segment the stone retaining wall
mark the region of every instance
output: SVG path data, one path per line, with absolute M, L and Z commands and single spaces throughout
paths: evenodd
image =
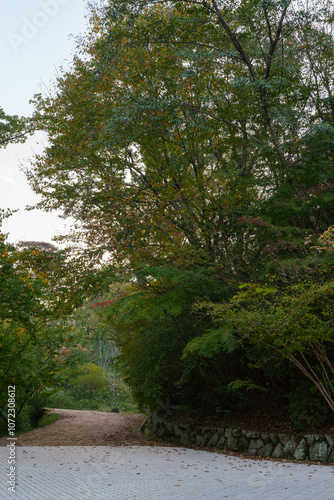
M 228 428 L 214 428 L 182 423 L 173 423 L 151 414 L 143 426 L 158 439 L 187 447 L 192 445 L 246 453 L 264 458 L 285 458 L 298 461 L 308 461 L 334 463 L 334 436 L 327 435 L 323 436 L 317 435 L 298 435 L 285 433 L 279 434 Z

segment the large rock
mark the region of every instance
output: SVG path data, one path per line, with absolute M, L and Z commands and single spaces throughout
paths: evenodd
M 248 451 L 249 447 L 249 441 L 243 436 L 239 438 L 237 444 L 238 449 L 237 451 L 241 452 Z
M 329 435 L 325 435 L 325 437 L 329 445 L 330 449 L 334 449 L 334 441 L 333 437 Z
M 231 435 L 235 438 L 238 438 L 242 436 L 242 430 L 238 429 L 233 429 L 231 434 L 233 434 Z
M 150 427 L 149 427 L 151 432 L 153 433 L 151 434 L 156 434 L 158 430 L 159 426 L 159 424 L 157 420 L 152 420 L 152 422 L 150 422 Z
M 308 434 L 304 436 L 307 441 L 308 445 L 310 446 L 314 444 L 315 440 L 315 436 L 314 435 L 310 435 Z
M 313 444 L 310 446 L 309 455 L 311 461 L 316 461 L 323 462 L 327 461 L 327 460 L 329 453 L 329 447 L 327 441 L 323 440 L 319 441 L 317 441 Z
M 262 432 L 260 436 L 263 439 L 264 443 L 268 443 L 271 442 L 270 435 L 269 433 L 263 432 Z
M 206 427 L 202 427 L 198 428 L 198 430 L 201 434 L 205 435 L 203 434 L 210 433 L 212 436 L 213 432 L 213 429 L 210 427 L 204 426 Z
M 261 434 L 260 432 L 256 431 L 251 431 L 243 430 L 242 433 L 243 434 L 245 438 L 250 439 L 255 439 L 260 438 Z
M 225 431 L 224 435 L 228 440 L 231 436 L 232 438 L 232 429 L 230 428 L 226 428 Z
M 184 432 L 181 436 L 180 439 L 180 443 L 181 445 L 186 447 L 189 446 L 190 442 L 189 438 L 187 434 L 187 433 Z
M 279 434 L 278 436 L 280 441 L 283 446 L 285 446 L 290 440 L 291 439 L 290 434 Z
M 195 443 L 196 445 L 196 438 L 197 436 L 195 432 L 193 431 L 189 434 L 189 438 L 190 444 L 194 445 Z
M 184 431 L 179 425 L 175 425 L 174 429 L 175 435 L 175 436 L 180 438 L 184 432 Z
M 238 439 L 232 436 L 233 429 L 229 428 L 228 427 L 225 431 L 225 435 L 226 440 L 224 448 L 231 451 L 237 451 L 238 449 Z
M 160 423 L 158 427 L 157 425 L 157 429 L 155 433 L 155 436 L 160 439 L 161 437 L 161 440 L 164 432 L 164 428 L 163 424 Z
M 259 438 L 255 438 L 257 439 L 251 439 L 250 442 L 249 446 L 248 451 L 249 454 L 256 455 L 259 450 L 264 447 L 264 443 L 263 439 Z
M 308 459 L 308 452 L 309 446 L 307 441 L 306 438 L 302 438 L 297 447 L 293 455 L 293 457 L 297 460 L 303 460 Z
M 227 441 L 225 445 L 225 449 L 226 449 L 230 451 L 238 451 L 238 439 L 233 437 L 231 434 L 227 439 Z
M 283 447 L 282 443 L 278 443 L 276 446 L 272 455 L 273 458 L 283 458 L 284 456 L 284 445 Z
M 271 433 L 270 432 L 269 436 L 271 440 L 275 447 L 279 442 L 279 439 L 277 434 Z
M 217 448 L 220 449 L 225 449 L 227 441 L 228 440 L 224 437 L 226 436 L 221 436 L 217 444 Z
M 205 436 L 201 435 L 202 434 L 197 434 L 195 442 L 196 446 L 200 446 L 199 447 L 203 446 L 203 441 L 204 443 Z
M 295 439 L 295 438 L 292 437 L 285 445 L 284 448 L 284 452 L 285 456 L 292 456 L 295 452 L 297 448 L 297 443 Z
M 164 425 L 160 434 L 160 437 L 163 439 L 169 439 L 175 436 L 175 429 L 173 424 L 169 423 Z
M 213 448 L 217 447 L 218 442 L 219 440 L 219 436 L 218 432 L 215 432 L 208 442 L 207 446 L 209 447 L 213 447 Z
M 263 458 L 266 458 L 271 457 L 274 449 L 274 445 L 270 442 L 268 442 L 261 448 L 260 448 L 257 454 L 259 456 Z
M 210 432 L 206 432 L 204 436 L 204 439 L 202 445 L 203 447 L 207 447 L 208 445 L 208 444 L 215 433 L 212 431 Z

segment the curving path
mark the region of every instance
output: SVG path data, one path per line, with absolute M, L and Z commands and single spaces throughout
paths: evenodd
M 62 419 L 48 426 L 17 437 L 15 452 L 16 479 L 15 494 L 7 490 L 7 474 L 9 450 L 7 438 L 0 440 L 0 498 L 4 500 L 89 500 L 175 500 L 290 500 L 333 500 L 334 467 L 330 466 L 247 459 L 213 452 L 163 446 L 153 443 L 140 434 L 139 430 L 144 417 L 139 415 L 129 415 L 62 410 Z M 86 444 L 81 441 L 85 436 Z
M 18 436 L 18 445 L 23 446 L 103 446 L 148 445 L 152 442 L 139 430 L 146 418 L 145 415 L 112 413 L 108 412 L 75 410 L 59 409 L 52 409 L 51 412 L 59 414 L 61 419 L 49 425 Z M 7 444 L 6 437 L 0 440 L 0 447 Z

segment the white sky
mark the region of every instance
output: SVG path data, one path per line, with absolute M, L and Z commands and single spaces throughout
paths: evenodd
M 57 68 L 68 65 L 72 58 L 76 42 L 68 36 L 84 33 L 87 25 L 85 0 L 16 0 L 11 2 L 1 2 L 0 35 L 0 56 L 2 75 L 0 82 L 0 105 L 6 113 L 27 116 L 33 112 L 29 101 L 35 94 L 40 92 L 53 80 Z M 42 135 L 30 139 L 24 144 L 10 145 L 5 149 L 0 149 L 0 207 L 20 210 L 4 222 L 3 228 L 9 235 L 9 240 L 14 243 L 21 240 L 51 241 L 54 235 L 62 232 L 65 223 L 53 213 L 44 213 L 40 211 L 25 211 L 25 206 L 33 203 L 39 199 L 31 190 L 23 174 L 20 170 L 20 165 L 26 164 L 34 153 L 41 151 L 45 142 Z

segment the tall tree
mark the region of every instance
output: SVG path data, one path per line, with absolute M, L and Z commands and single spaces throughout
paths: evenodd
M 43 197 L 38 206 L 47 210 L 60 209 L 77 220 L 78 227 L 72 238 L 86 242 L 87 250 L 108 254 L 112 267 L 137 277 L 136 292 L 122 301 L 141 318 L 122 315 L 120 341 L 131 365 L 127 375 L 140 374 L 135 382 L 140 389 L 149 358 L 141 357 L 149 337 L 160 346 L 174 334 L 175 345 L 169 359 L 180 359 L 188 341 L 188 360 L 195 328 L 181 322 L 182 310 L 176 314 L 169 309 L 170 290 L 181 293 L 190 275 L 183 311 L 198 326 L 190 306 L 193 301 L 208 298 L 214 302 L 227 301 L 243 282 L 266 287 L 272 278 L 284 297 L 284 287 L 288 285 L 292 304 L 299 293 L 293 287 L 298 278 L 307 276 L 315 257 L 305 243 L 306 237 L 314 238 L 333 223 L 333 171 L 334 137 L 332 101 L 333 86 L 332 23 L 333 11 L 331 2 L 318 2 L 312 6 L 288 0 L 197 1 L 159 2 L 114 0 L 101 12 L 92 12 L 90 30 L 80 45 L 71 70 L 62 72 L 49 96 L 36 96 L 35 124 L 49 135 L 50 145 L 29 169 L 28 176 L 35 191 Z M 153 292 L 152 306 L 158 304 L 169 333 L 161 333 L 161 320 L 150 319 L 136 306 Z M 226 342 L 222 336 L 213 339 L 204 337 L 226 365 Z M 209 378 L 197 357 L 191 373 L 201 373 L 207 388 Z M 158 353 L 151 375 L 157 370 L 159 382 L 166 376 Z M 218 293 L 210 293 L 207 286 L 214 274 Z M 139 349 L 141 356 L 133 355 L 132 340 Z M 236 355 L 246 363 L 248 352 Z M 214 368 L 212 379 L 220 380 Z
M 39 206 L 47 209 L 60 208 L 81 222 L 85 241 L 111 252 L 113 260 L 136 267 L 146 262 L 182 262 L 200 258 L 221 264 L 222 268 L 247 270 L 250 263 L 269 242 L 275 246 L 279 240 L 279 231 L 272 226 L 298 227 L 309 232 L 320 225 L 326 225 L 331 215 L 333 132 L 329 117 L 332 64 L 328 48 L 332 35 L 325 30 L 329 23 L 328 11 L 308 12 L 290 2 L 243 2 L 218 4 L 186 2 L 162 5 L 114 2 L 103 16 L 93 15 L 91 29 L 73 63 L 73 69 L 59 77 L 54 96 L 36 99 L 36 124 L 50 134 L 50 146 L 28 173 L 33 187 L 43 198 Z M 322 66 L 310 65 L 316 49 L 323 62 Z M 322 169 L 315 167 L 316 153 Z M 322 195 L 324 190 L 328 193 L 326 203 Z M 317 48 L 310 49 L 311 43 L 317 42 Z
M 235 256 L 235 241 L 243 248 L 242 230 L 236 223 L 238 214 L 249 204 L 249 195 L 240 174 L 244 172 L 238 147 L 240 141 L 233 127 L 211 115 L 212 95 L 207 90 L 214 77 L 217 88 L 214 92 L 220 107 L 229 105 L 219 96 L 222 88 L 229 88 L 224 74 L 215 76 L 217 56 L 213 52 L 208 61 L 207 49 L 177 44 L 164 47 L 159 44 L 133 44 L 137 37 L 143 37 L 146 30 L 173 30 L 178 37 L 186 38 L 179 12 L 156 8 L 133 26 L 124 21 L 107 28 L 97 41 L 91 40 L 81 59 L 76 59 L 73 71 L 60 78 L 57 94 L 53 98 L 37 100 L 37 124 L 50 133 L 51 146 L 28 174 L 36 191 L 45 195 L 40 206 L 49 209 L 58 206 L 81 221 L 89 243 L 99 244 L 112 253 L 113 259 L 137 267 L 144 263 L 182 262 L 196 260 L 218 262 L 227 269 Z M 210 27 L 204 26 L 199 34 L 203 39 Z
M 48 278 L 53 268 L 48 266 L 49 260 L 48 251 L 40 252 L 36 249 L 17 249 L 6 241 L 6 236 L 0 232 L 0 389 L 0 418 L 7 421 L 7 395 L 9 386 L 16 386 L 16 416 L 18 417 L 27 404 L 31 397 L 53 381 L 55 365 L 55 355 L 63 342 L 64 326 L 61 322 L 57 323 L 52 313 L 50 297 L 50 284 Z M 0 225 L 4 214 L 0 213 Z

